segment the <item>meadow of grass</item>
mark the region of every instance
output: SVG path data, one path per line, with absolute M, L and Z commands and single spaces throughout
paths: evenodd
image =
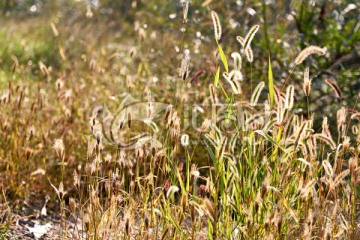
M 307 42 L 281 49 L 278 44 L 272 49 L 271 26 L 259 21 L 248 26 L 236 25 L 237 32 L 230 27 L 233 11 L 228 15 L 219 9 L 221 4 L 204 1 L 200 4 L 182 1 L 165 17 L 149 4 L 134 0 L 128 17 L 111 18 L 100 11 L 77 3 L 43 5 L 42 14 L 19 17 L 14 12 L 1 15 L 0 47 L 0 238 L 21 239 L 35 236 L 18 229 L 33 220 L 40 224 L 51 223 L 58 226 L 41 237 L 45 239 L 360 239 L 360 125 L 358 72 L 345 64 L 331 65 L 343 57 L 358 51 L 358 26 L 348 38 L 352 46 L 337 49 L 335 59 L 330 44 Z M 343 66 L 339 70 L 328 75 L 338 65 Z M 336 74 L 341 75 L 343 81 L 335 81 Z M 320 69 L 330 64 L 332 68 Z

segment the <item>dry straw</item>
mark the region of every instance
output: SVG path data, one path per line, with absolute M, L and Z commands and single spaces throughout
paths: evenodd
M 309 46 L 300 52 L 298 56 L 297 56 L 295 60 L 295 64 L 298 65 L 302 63 L 307 57 L 313 54 L 316 54 L 321 56 L 325 54 L 326 52 L 326 50 L 317 46 Z
M 216 39 L 219 40 L 221 39 L 222 31 L 221 22 L 220 22 L 218 14 L 214 11 L 211 11 L 211 14 L 214 27 L 214 34 Z

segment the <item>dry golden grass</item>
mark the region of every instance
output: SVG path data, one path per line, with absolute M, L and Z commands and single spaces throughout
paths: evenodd
M 252 90 L 252 75 L 245 72 L 241 65 L 253 65 L 255 44 L 249 45 L 260 25 L 255 25 L 243 40 L 243 51 L 231 55 L 236 63 L 228 65 L 228 52 L 223 53 L 224 44 L 220 41 L 222 30 L 219 16 L 212 11 L 207 23 L 214 19 L 215 41 L 202 49 L 213 48 L 216 58 L 207 50 L 205 57 L 185 51 L 186 37 L 180 43 L 170 34 L 161 35 L 136 22 L 131 38 L 118 45 L 116 37 L 101 37 L 101 33 L 91 30 L 93 25 L 80 22 L 72 25 L 51 22 L 45 27 L 35 20 L 31 24 L 39 27 L 41 32 L 52 35 L 49 45 L 55 48 L 56 66 L 52 66 L 52 59 L 30 63 L 13 56 L 13 64 L 8 63 L 7 77 L 0 100 L 0 165 L 1 213 L 0 226 L 10 228 L 16 219 L 14 213 L 20 214 L 24 199 L 33 200 L 29 195 L 34 192 L 38 199 L 50 195 L 48 207 L 59 216 L 61 229 L 58 234 L 63 239 L 318 239 L 358 239 L 359 233 L 360 140 L 358 111 L 339 104 L 336 122 L 329 122 L 325 116 L 321 129 L 315 129 L 314 116 L 319 113 L 312 112 L 307 101 L 308 115 L 297 114 L 296 98 L 302 96 L 311 97 L 311 82 L 308 68 L 304 74 L 304 94 L 300 85 L 290 85 L 274 82 L 275 88 L 271 89 L 267 75 Z M 189 6 L 184 4 L 182 27 L 187 28 Z M 305 49 L 295 61 L 298 65 L 313 52 Z M 215 119 L 210 113 L 216 105 L 222 108 Z M 20 37 L 14 36 L 14 41 L 31 34 L 23 29 Z M 274 93 L 274 106 L 267 100 Z M 173 50 L 173 44 L 180 46 L 179 53 Z M 27 46 L 14 42 L 25 52 Z M 196 70 L 199 63 L 209 68 Z M 337 92 L 338 86 L 328 82 Z M 96 23 L 100 30 L 105 27 L 100 23 Z M 316 48 L 315 54 L 323 51 Z M 130 95 L 140 101 L 131 100 Z

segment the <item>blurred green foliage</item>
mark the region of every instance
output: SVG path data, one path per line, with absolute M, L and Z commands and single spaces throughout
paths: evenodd
M 310 74 L 313 81 L 312 96 L 320 100 L 313 103 L 311 107 L 312 111 L 319 109 L 329 113 L 333 112 L 330 103 L 334 101 L 342 102 L 352 108 L 355 103 L 356 96 L 360 90 L 360 76 L 359 65 L 360 59 L 359 2 L 350 0 L 343 1 L 333 0 L 309 1 L 294 0 L 290 1 L 269 1 L 261 0 L 239 1 L 206 1 L 194 0 L 190 1 L 190 5 L 187 24 L 182 23 L 182 1 L 153 0 L 149 1 L 142 0 L 102 1 L 93 0 L 79 1 L 17 0 L 6 0 L 1 2 L 4 15 L 9 14 L 16 18 L 24 16 L 33 17 L 44 14 L 54 16 L 60 13 L 69 17 L 64 24 L 71 25 L 75 21 L 86 21 L 85 14 L 87 6 L 94 12 L 93 22 L 115 22 L 107 30 L 109 34 L 116 29 L 124 29 L 126 24 L 131 25 L 135 23 L 145 26 L 148 32 L 154 31 L 165 38 L 172 35 L 176 45 L 186 48 L 194 52 L 197 47 L 199 51 L 192 60 L 192 70 L 209 69 L 209 61 L 203 61 L 214 56 L 209 54 L 209 49 L 215 51 L 212 34 L 213 30 L 209 10 L 216 10 L 220 16 L 223 27 L 223 37 L 220 43 L 228 57 L 233 51 L 237 51 L 241 48 L 234 38 L 238 35 L 244 36 L 251 26 L 255 24 L 260 24 L 261 28 L 253 42 L 255 61 L 252 65 L 246 63 L 244 70 L 245 75 L 253 74 L 254 82 L 266 81 L 267 71 L 267 58 L 271 55 L 274 74 L 275 86 L 281 87 L 292 67 L 293 62 L 297 54 L 308 45 L 315 45 L 328 48 L 328 54 L 323 58 L 315 57 L 307 59 L 305 63 L 300 66 L 296 67 L 290 83 L 295 84 L 302 84 L 304 66 L 310 66 Z M 15 41 L 10 41 L 4 28 L 0 31 L 2 46 L 9 42 L 9 47 L 0 50 L 2 60 L 6 62 L 11 54 L 16 55 L 19 59 L 24 60 L 31 58 L 33 62 L 44 61 L 51 61 L 55 68 L 59 59 L 56 40 L 47 41 L 46 34 L 49 27 L 47 22 L 45 27 L 36 29 L 36 38 L 40 41 L 30 44 L 27 51 L 21 50 L 21 40 L 14 35 Z M 333 79 L 343 91 L 343 99 L 336 99 L 332 90 L 324 83 L 324 79 Z M 153 70 L 167 74 L 173 72 L 173 65 L 157 63 L 160 68 Z M 302 93 L 298 93 L 298 104 L 306 104 Z M 134 35 L 133 29 L 123 32 L 124 37 Z M 33 5 L 38 6 L 38 11 L 31 13 L 29 9 Z M 152 45 L 160 51 L 164 44 Z M 150 60 L 163 61 L 158 57 Z M 185 34 L 180 30 L 185 28 Z M 255 67 L 257 71 L 250 70 Z M 200 33 L 201 37 L 196 35 Z
M 255 24 L 260 24 L 261 28 L 254 40 L 255 61 L 252 67 L 257 69 L 253 76 L 258 82 L 266 80 L 266 62 L 270 54 L 273 62 L 275 84 L 280 88 L 287 77 L 286 72 L 290 72 L 295 58 L 299 52 L 307 46 L 314 45 L 328 48 L 328 54 L 324 57 L 313 56 L 300 66 L 296 67 L 293 75 L 292 84 L 302 84 L 303 71 L 306 66 L 310 66 L 310 74 L 313 81 L 312 96 L 320 101 L 315 101 L 311 107 L 312 111 L 320 110 L 331 115 L 334 111 L 331 102 L 342 102 L 350 108 L 356 108 L 355 104 L 356 96 L 360 90 L 360 75 L 359 66 L 360 58 L 359 3 L 351 0 L 343 1 L 330 0 L 314 1 L 268 1 L 262 0 L 242 1 L 191 1 L 188 22 L 185 27 L 181 22 L 182 12 L 182 6 L 180 1 L 169 1 L 155 0 L 143 5 L 137 11 L 135 19 L 148 25 L 153 29 L 165 32 L 172 31 L 181 39 L 182 35 L 179 30 L 186 27 L 185 44 L 191 51 L 194 46 L 196 32 L 201 32 L 205 38 L 201 39 L 206 53 L 214 44 L 212 37 L 213 30 L 209 12 L 213 10 L 217 10 L 223 25 L 223 35 L 221 42 L 225 51 L 229 56 L 232 51 L 237 51 L 240 47 L 234 38 L 238 35 L 244 36 L 249 29 Z M 335 81 L 343 92 L 343 99 L 337 99 L 332 89 L 323 82 L 327 79 L 331 79 Z M 306 99 L 302 97 L 304 93 L 298 92 L 298 104 L 305 104 Z M 251 72 L 249 63 L 245 67 L 245 74 Z M 202 66 L 200 62 L 195 68 L 205 69 L 209 66 Z M 174 20 L 169 19 L 171 14 L 177 14 Z M 322 118 L 321 113 L 317 117 Z

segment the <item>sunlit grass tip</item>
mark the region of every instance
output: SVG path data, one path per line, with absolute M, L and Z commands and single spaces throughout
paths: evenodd
M 300 52 L 298 56 L 297 56 L 295 60 L 295 64 L 298 65 L 302 63 L 307 57 L 313 54 L 316 54 L 320 56 L 324 55 L 326 53 L 326 49 L 325 48 L 321 48 L 317 46 L 309 46 Z
M 215 38 L 219 41 L 221 39 L 222 31 L 221 23 L 218 15 L 215 11 L 211 11 L 211 14 L 214 28 L 214 32 Z

